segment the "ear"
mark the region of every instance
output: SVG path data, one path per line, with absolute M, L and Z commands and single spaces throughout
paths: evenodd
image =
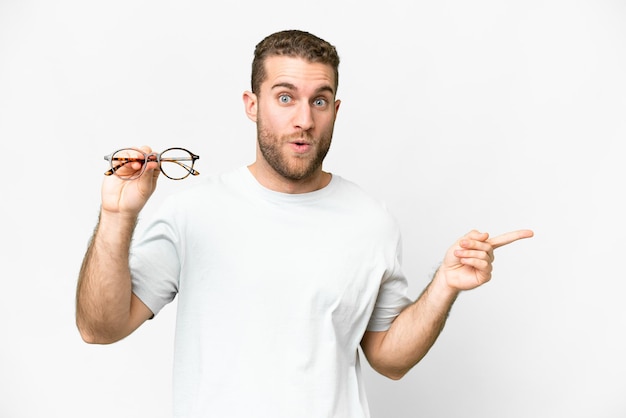
M 342 100 L 336 100 L 335 103 L 335 119 L 336 121 L 337 114 L 340 107 L 341 101 Z
M 245 111 L 248 118 L 252 121 L 256 123 L 257 122 L 258 100 L 256 94 L 246 90 L 243 94 L 243 99 Z

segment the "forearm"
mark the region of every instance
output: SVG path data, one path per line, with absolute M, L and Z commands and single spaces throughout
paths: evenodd
M 430 283 L 415 302 L 404 309 L 394 321 L 388 331 L 381 333 L 369 342 L 370 362 L 374 368 L 383 374 L 391 378 L 398 379 L 404 375 L 426 355 L 437 339 L 444 327 L 450 310 L 459 292 L 447 286 L 439 271 Z
M 117 214 L 110 214 L 102 210 L 99 221 L 83 261 L 80 272 L 77 289 L 76 316 L 77 325 L 84 340 L 93 343 L 103 343 L 116 341 L 124 336 L 130 315 L 132 291 L 130 273 L 128 263 L 130 245 L 136 221 L 136 217 L 127 217 Z
M 424 357 L 435 342 L 444 326 L 449 312 L 460 291 L 473 289 L 488 282 L 491 278 L 494 249 L 521 239 L 533 237 L 533 230 L 520 230 L 507 233 L 490 239 L 488 234 L 473 230 L 455 242 L 447 251 L 441 266 L 432 281 L 415 303 L 404 310 L 394 321 L 388 331 L 380 332 L 366 332 L 361 343 L 363 349 L 372 367 L 381 373 L 391 378 L 400 378 Z

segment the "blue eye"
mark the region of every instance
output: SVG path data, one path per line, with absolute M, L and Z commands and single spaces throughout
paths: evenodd
M 291 97 L 287 95 L 280 95 L 279 97 L 279 101 L 282 103 L 289 103 L 291 101 Z
M 319 99 L 315 99 L 313 103 L 314 103 L 314 105 L 318 107 L 322 107 L 326 105 L 327 104 L 327 100 L 323 98 L 317 98 Z

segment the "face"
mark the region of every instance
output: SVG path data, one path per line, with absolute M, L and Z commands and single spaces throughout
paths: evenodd
M 248 92 L 244 97 L 248 116 L 257 123 L 258 146 L 257 161 L 260 167 L 270 171 L 288 181 L 296 181 L 309 180 L 322 174 L 322 163 L 330 147 L 336 116 L 340 101 L 335 101 L 334 72 L 330 66 L 318 63 L 311 63 L 303 59 L 280 56 L 274 56 L 267 59 L 265 63 L 267 78 L 262 84 L 258 96 Z

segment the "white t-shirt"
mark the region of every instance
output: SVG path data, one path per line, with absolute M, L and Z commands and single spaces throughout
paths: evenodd
M 397 223 L 384 207 L 354 184 L 334 174 L 327 188 L 304 194 L 282 194 L 262 187 L 245 166 L 205 181 L 167 199 L 158 214 L 131 249 L 131 265 L 134 293 L 156 314 L 177 295 L 178 304 L 174 367 L 174 416 L 182 418 L 216 417 L 275 418 L 370 417 L 360 372 L 358 346 L 365 330 L 384 331 L 410 301 L 406 294 L 407 284 L 400 267 L 401 240 Z

